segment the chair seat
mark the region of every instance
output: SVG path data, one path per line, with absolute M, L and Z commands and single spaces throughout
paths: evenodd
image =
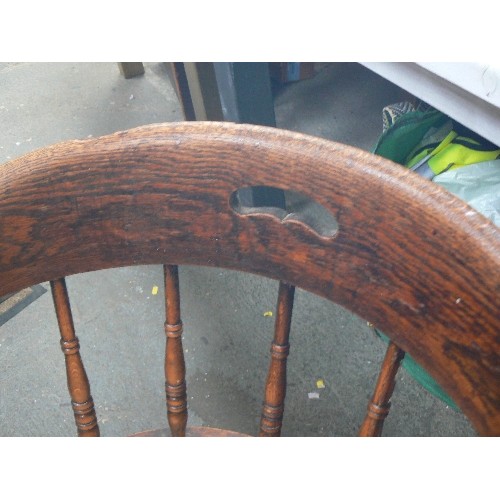
M 209 427 L 195 426 L 189 426 L 186 430 L 186 437 L 251 437 L 250 435 L 223 429 Z M 171 433 L 169 428 L 162 428 L 160 429 L 148 430 L 133 434 L 129 437 L 171 437 Z

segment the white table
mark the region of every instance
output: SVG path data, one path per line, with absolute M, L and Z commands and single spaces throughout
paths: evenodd
M 500 63 L 431 63 L 397 62 L 382 63 L 372 62 L 362 62 L 361 64 L 431 105 L 485 138 L 500 146 Z

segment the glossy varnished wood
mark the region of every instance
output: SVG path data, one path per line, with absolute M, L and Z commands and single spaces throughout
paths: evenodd
M 295 287 L 286 283 L 280 282 L 279 284 L 274 337 L 270 350 L 271 358 L 266 382 L 264 402 L 263 403 L 259 435 L 262 437 L 280 437 L 284 411 L 284 404 L 286 393 L 286 363 L 290 348 L 289 343 L 289 339 L 292 315 Z
M 80 355 L 79 339 L 76 337 L 66 283 L 63 277 L 50 282 L 52 294 L 61 337 L 61 347 L 65 357 L 67 381 L 78 434 L 82 437 L 99 437 L 99 429 L 93 401 L 90 391 L 89 381 Z
M 165 384 L 168 422 L 173 436 L 180 437 L 184 436 L 187 422 L 187 401 L 185 373 L 185 363 L 182 343 L 183 325 L 181 318 L 178 267 L 174 265 L 163 265 L 164 273 L 166 312 L 165 330 L 166 336 L 165 371 L 166 380 Z
M 391 406 L 390 400 L 394 390 L 396 382 L 396 376 L 401 363 L 406 353 L 393 343 L 390 342 L 385 355 L 377 381 L 374 393 L 368 407 L 366 416 L 359 430 L 359 435 L 363 437 L 370 437 L 381 436 L 383 427 L 384 421 L 388 414 Z
M 0 296 L 54 278 L 96 269 L 138 264 L 168 263 L 218 266 L 265 275 L 303 288 L 340 304 L 374 324 L 427 370 L 452 397 L 481 434 L 500 434 L 500 235 L 495 225 L 445 190 L 388 161 L 354 148 L 299 134 L 257 126 L 197 122 L 149 126 L 96 139 L 69 142 L 39 150 L 0 167 Z M 280 219 L 269 213 L 240 215 L 231 208 L 229 201 L 236 190 L 248 186 L 266 186 L 301 192 L 326 208 L 338 221 L 338 230 L 333 237 L 322 237 L 301 221 Z

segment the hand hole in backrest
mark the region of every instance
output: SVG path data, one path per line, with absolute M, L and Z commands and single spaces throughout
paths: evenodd
M 285 208 L 284 208 L 281 199 L 277 199 L 275 204 L 271 202 L 265 206 L 255 206 L 248 196 L 249 188 L 240 188 L 232 193 L 230 199 L 230 206 L 237 213 L 244 216 L 267 215 L 273 215 L 285 224 L 296 223 L 306 226 L 320 237 L 325 238 L 333 238 L 337 232 L 338 228 L 337 220 L 329 210 L 306 195 L 297 191 L 289 190 L 284 190 Z M 267 186 L 253 186 L 251 190 L 273 189 L 277 189 Z

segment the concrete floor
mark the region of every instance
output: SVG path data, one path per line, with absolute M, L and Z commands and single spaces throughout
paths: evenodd
M 162 292 L 152 295 L 152 287 L 162 283 L 161 266 L 140 266 L 72 276 L 67 279 L 81 351 L 90 380 L 102 436 L 119 436 L 165 425 L 163 366 L 164 345 Z M 223 270 L 183 267 L 180 272 L 190 420 L 191 425 L 208 425 L 256 434 L 274 319 L 262 314 L 275 308 L 277 282 Z M 116 63 L 6 63 L 0 65 L 0 163 L 37 148 L 68 139 L 97 136 L 149 123 L 182 120 L 181 110 L 162 63 L 147 63 L 145 75 L 127 81 L 120 75 Z M 355 436 L 375 382 L 384 347 L 361 319 L 335 305 L 302 291 L 297 292 L 292 327 L 289 378 L 283 436 Z M 50 293 L 46 293 L 0 327 L 0 436 L 63 436 L 76 434 L 66 385 L 64 363 Z M 275 105 L 278 126 L 344 142 L 370 150 L 382 130 L 381 107 L 406 98 L 405 93 L 359 65 L 343 63 L 324 65 L 315 78 L 284 86 L 276 91 Z M 465 418 L 425 391 L 403 371 L 398 374 L 391 413 L 386 422 L 384 434 L 395 436 L 463 436 L 476 435 Z M 320 377 L 327 387 L 317 391 L 315 384 Z M 308 393 L 318 391 L 318 399 L 309 399 Z

